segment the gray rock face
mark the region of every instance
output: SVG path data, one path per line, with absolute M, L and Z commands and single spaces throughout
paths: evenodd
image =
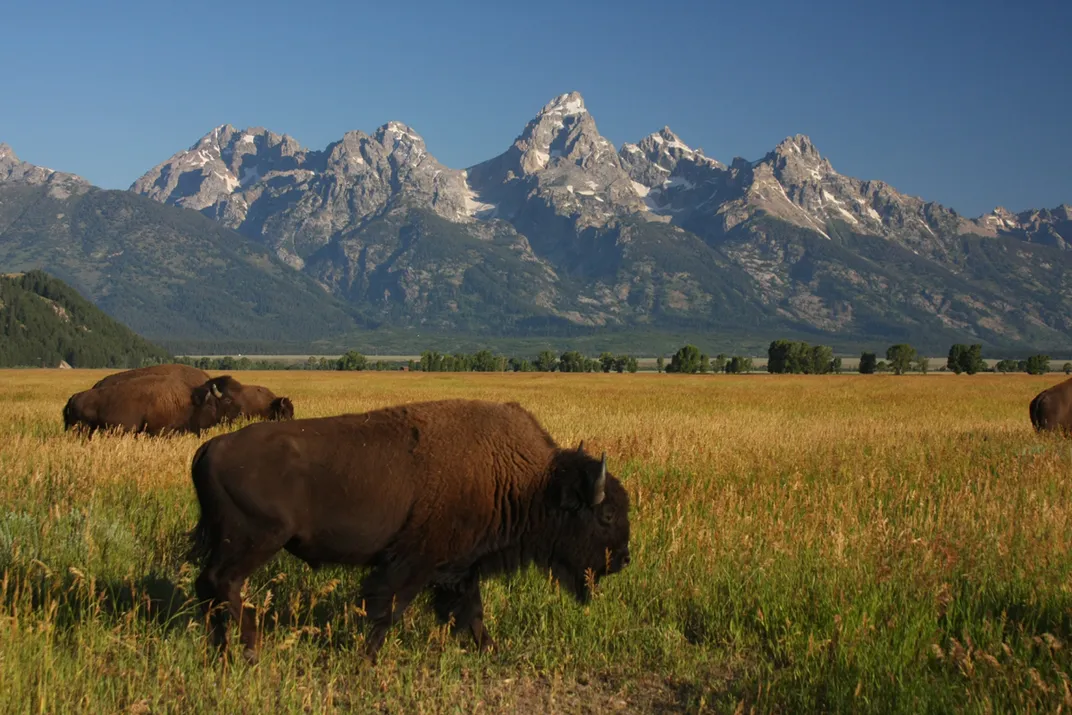
M 51 198 L 62 199 L 88 191 L 91 186 L 85 179 L 73 174 L 56 171 L 21 161 L 10 146 L 5 143 L 0 143 L 0 184 L 22 184 L 32 186 L 48 186 Z
M 478 201 L 467 185 L 464 172 L 445 168 L 427 150 L 423 139 L 407 125 L 390 121 L 371 136 L 359 131 L 351 132 L 322 151 L 307 151 L 292 138 L 256 128 L 240 131 L 228 125 L 216 128 L 189 149 L 175 155 L 133 183 L 131 190 L 157 200 L 197 210 L 270 245 L 282 259 L 300 270 L 308 256 L 325 246 L 342 233 L 397 204 L 405 203 L 428 208 L 451 221 L 468 222 L 489 208 Z

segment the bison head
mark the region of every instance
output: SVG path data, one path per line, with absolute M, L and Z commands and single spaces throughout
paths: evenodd
M 192 389 L 191 394 L 191 401 L 193 405 L 193 412 L 190 425 L 195 432 L 199 433 L 203 430 L 208 429 L 225 420 L 234 409 L 234 402 L 230 395 L 222 390 L 216 380 L 210 380 L 200 386 Z
M 554 576 L 582 603 L 588 600 L 590 593 L 587 581 L 591 577 L 596 581 L 605 576 L 622 570 L 630 561 L 628 544 L 630 532 L 628 495 L 618 479 L 608 472 L 605 452 L 599 460 L 584 451 L 583 443 L 575 450 L 560 450 L 555 459 L 551 507 L 558 514 L 555 546 L 550 555 L 550 567 Z
M 274 420 L 288 420 L 294 418 L 294 409 L 291 400 L 287 397 L 279 397 L 272 400 L 269 410 L 269 419 Z

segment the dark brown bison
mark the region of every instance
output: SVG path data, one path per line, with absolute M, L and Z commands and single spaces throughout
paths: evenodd
M 479 577 L 516 571 L 531 563 L 547 569 L 583 604 L 589 597 L 587 582 L 620 571 L 629 561 L 629 498 L 619 481 L 607 471 L 605 454 L 598 460 L 582 449 L 560 449 L 532 415 L 516 403 L 503 404 L 465 400 L 448 400 L 389 407 L 365 413 L 281 422 L 260 422 L 208 440 L 195 453 L 190 471 L 202 514 L 193 532 L 191 557 L 202 564 L 195 591 L 210 618 L 210 640 L 225 649 L 229 617 L 238 620 L 246 657 L 255 662 L 258 645 L 253 613 L 242 608 L 240 590 L 246 577 L 283 548 L 315 568 L 327 563 L 371 566 L 361 588 L 370 627 L 365 651 L 373 663 L 390 627 L 420 592 L 430 587 L 435 614 L 445 623 L 453 617 L 455 630 L 467 630 L 481 651 L 495 646 L 484 625 Z
M 1031 402 L 1029 408 L 1030 419 L 1036 431 L 1051 430 L 1067 433 L 1072 431 L 1072 379 L 1067 379 L 1040 392 Z
M 122 371 L 105 377 L 93 385 L 91 389 L 99 388 L 121 383 L 127 380 L 150 375 L 172 377 L 192 387 L 199 387 L 208 381 L 211 377 L 204 371 L 190 366 L 179 364 L 163 364 Z
M 84 428 L 92 435 L 97 430 L 115 429 L 122 431 L 160 435 L 172 432 L 192 432 L 198 434 L 222 421 L 225 413 L 232 409 L 229 399 L 210 381 L 196 387 L 191 387 L 177 378 L 161 375 L 145 375 L 121 381 L 115 384 L 82 391 L 70 397 L 63 410 L 65 429 Z
M 229 421 L 242 417 L 272 420 L 288 420 L 294 418 L 294 407 L 289 397 L 278 397 L 268 388 L 257 385 L 244 385 L 229 375 L 211 379 L 217 388 L 230 399 L 230 407 L 225 419 Z

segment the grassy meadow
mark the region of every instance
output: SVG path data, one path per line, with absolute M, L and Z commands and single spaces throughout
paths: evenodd
M 538 570 L 483 583 L 487 623 L 500 651 L 482 656 L 437 624 L 422 596 L 393 630 L 375 668 L 362 661 L 357 569 L 310 569 L 284 552 L 253 576 L 245 597 L 260 610 L 265 638 L 260 665 L 216 659 L 192 602 L 194 570 L 184 561 L 186 532 L 198 518 L 188 468 L 199 438 L 103 437 L 86 442 L 62 432 L 61 409 L 68 395 L 92 385 L 105 371 L 0 370 L 0 712 L 325 712 L 1052 712 L 1072 707 L 1072 490 L 1072 441 L 1033 434 L 1026 409 L 1032 396 L 1065 375 L 887 376 L 727 376 L 262 372 L 235 375 L 292 397 L 298 417 L 328 415 L 423 399 L 460 396 L 519 401 L 535 413 L 560 443 L 607 451 L 610 468 L 628 487 L 633 505 L 632 565 L 603 581 L 593 602 L 583 608 Z

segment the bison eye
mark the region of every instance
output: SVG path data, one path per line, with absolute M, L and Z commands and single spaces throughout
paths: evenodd
M 613 507 L 608 505 L 602 509 L 599 515 L 599 519 L 602 525 L 607 526 L 613 523 L 615 516 L 615 511 Z

